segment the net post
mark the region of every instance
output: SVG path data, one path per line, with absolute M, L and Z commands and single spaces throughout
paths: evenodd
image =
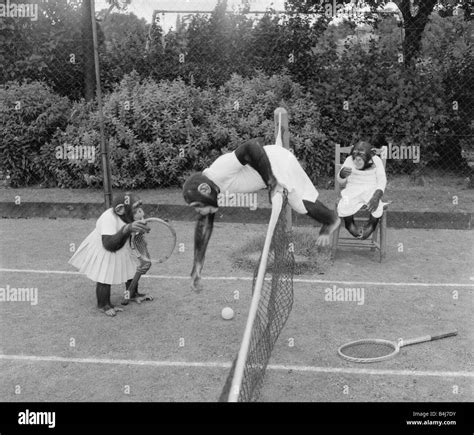
M 289 139 L 289 122 L 288 113 L 286 109 L 282 107 L 278 107 L 274 112 L 275 134 L 275 144 L 283 147 L 290 150 Z M 285 222 L 285 228 L 287 232 L 292 231 L 292 212 L 291 207 L 287 203 L 285 211 L 286 215 Z
M 256 318 L 266 271 L 269 252 L 273 235 L 283 203 L 283 197 L 278 191 L 274 196 L 272 202 L 272 210 L 270 220 L 268 227 L 256 278 L 254 291 L 252 297 L 248 318 L 243 337 L 241 347 L 238 354 L 233 378 L 228 398 L 228 402 L 238 402 L 247 358 L 249 349 L 253 326 Z
M 103 182 L 105 202 L 106 208 L 110 208 L 112 204 L 111 177 L 108 144 L 105 138 L 105 134 L 103 110 L 102 99 L 99 64 L 98 41 L 95 14 L 95 0 L 89 0 L 91 4 L 91 12 L 92 32 L 94 51 L 94 58 L 96 82 L 96 95 L 98 104 L 98 108 L 100 132 L 101 158 L 102 162 Z

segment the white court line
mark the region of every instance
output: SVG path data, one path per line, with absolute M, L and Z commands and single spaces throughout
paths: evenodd
M 129 365 L 156 367 L 178 368 L 183 367 L 208 368 L 218 368 L 227 369 L 231 367 L 232 362 L 202 362 L 168 361 L 134 360 L 113 359 L 83 358 L 75 358 L 52 356 L 12 355 L 8 355 L 0 354 L 0 360 L 7 360 L 35 362 L 64 362 L 69 363 L 92 364 Z M 285 371 L 324 373 L 354 374 L 358 375 L 397 376 L 445 377 L 454 378 L 452 377 L 474 378 L 474 372 L 458 371 L 390 370 L 374 369 L 364 369 L 333 367 L 299 366 L 290 365 L 268 365 L 268 370 Z
M 464 283 L 431 283 L 417 282 L 413 283 L 401 282 L 381 282 L 359 281 L 324 280 L 312 279 L 306 279 L 294 278 L 293 281 L 297 283 L 326 284 L 350 284 L 363 285 L 386 286 L 421 287 L 459 287 L 474 288 L 474 284 Z M 83 275 L 82 273 L 71 271 L 39 270 L 27 269 L 16 269 L 0 268 L 0 272 L 17 273 L 55 274 L 72 275 Z M 253 277 L 244 277 L 222 276 L 215 277 L 209 276 L 207 277 L 202 277 L 202 280 L 243 281 L 252 281 Z M 190 276 L 168 275 L 144 275 L 143 278 L 160 279 L 183 280 L 189 280 Z

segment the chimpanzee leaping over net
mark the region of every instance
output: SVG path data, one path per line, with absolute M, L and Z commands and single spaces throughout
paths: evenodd
M 306 214 L 323 224 L 317 240 L 318 246 L 327 246 L 330 242 L 330 236 L 337 228 L 341 222 L 336 213 L 328 209 L 318 199 L 318 192 L 296 158 L 289 150 L 277 145 L 262 146 L 256 141 L 248 141 L 239 146 L 236 150 L 218 157 L 211 166 L 200 173 L 193 174 L 184 184 L 183 189 L 184 200 L 200 214 L 197 222 L 195 232 L 194 262 L 191 277 L 191 286 L 194 291 L 200 291 L 202 287 L 200 281 L 206 250 L 213 228 L 214 216 L 218 208 L 217 198 L 219 193 L 252 193 L 268 187 L 270 200 L 275 191 L 288 190 L 288 202 L 292 209 L 301 214 Z
M 360 141 L 353 148 L 350 156 L 347 157 L 337 177 L 338 182 L 345 187 L 341 192 L 341 199 L 338 204 L 337 209 L 338 215 L 344 219 L 346 229 L 356 238 L 365 239 L 369 237 L 376 228 L 379 220 L 383 213 L 383 207 L 385 203 L 381 202 L 382 197 L 385 189 L 387 180 L 383 162 L 377 155 L 374 155 L 374 150 L 368 142 Z M 354 221 L 354 215 L 363 208 L 366 208 L 370 215 L 368 222 L 363 228 L 359 228 Z

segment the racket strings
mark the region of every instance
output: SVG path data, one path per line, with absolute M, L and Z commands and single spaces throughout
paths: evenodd
M 342 354 L 346 356 L 351 358 L 366 359 L 371 359 L 384 357 L 390 355 L 396 351 L 395 347 L 386 343 L 369 342 L 367 343 L 356 343 L 345 346 L 340 350 Z
M 135 245 L 139 253 L 154 262 L 162 262 L 170 257 L 174 250 L 176 242 L 176 235 L 173 228 L 163 223 L 151 220 L 146 222 L 150 230 L 148 233 L 140 234 L 136 236 Z
M 133 242 L 135 248 L 141 255 L 146 257 L 149 258 L 149 254 L 147 246 L 147 242 L 146 242 L 144 234 L 138 233 L 140 234 L 135 235 Z

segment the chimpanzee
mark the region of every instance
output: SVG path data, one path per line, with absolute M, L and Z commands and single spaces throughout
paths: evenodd
M 96 283 L 96 292 L 98 304 L 98 308 L 111 318 L 124 309 L 115 306 L 110 302 L 111 284 L 117 284 L 126 283 L 126 290 L 130 285 L 136 270 L 146 274 L 152 263 L 140 260 L 138 267 L 128 242 L 132 233 L 137 232 L 143 233 L 150 231 L 146 224 L 143 220 L 144 214 L 142 207 L 142 201 L 134 194 L 127 192 L 115 197 L 112 207 L 106 210 L 99 218 L 94 229 L 81 244 L 69 262 Z M 130 299 L 139 302 L 143 300 L 153 300 L 151 296 L 136 292 L 134 295 L 130 295 Z
M 338 182 L 345 187 L 341 192 L 341 199 L 338 204 L 337 209 L 338 215 L 344 219 L 346 229 L 356 238 L 365 239 L 369 237 L 376 228 L 379 220 L 383 213 L 383 208 L 384 204 L 381 200 L 385 189 L 387 180 L 383 162 L 375 153 L 370 143 L 362 140 L 357 143 L 352 149 L 351 153 L 346 159 L 337 177 Z M 359 228 L 354 221 L 354 215 L 365 207 L 370 214 L 367 224 L 363 228 Z
M 288 202 L 292 209 L 301 214 L 306 214 L 323 224 L 316 242 L 318 246 L 327 246 L 330 242 L 330 236 L 337 228 L 341 222 L 336 213 L 328 208 L 318 200 L 318 192 L 292 152 L 278 145 L 270 145 L 262 146 L 257 140 L 250 140 L 240 145 L 235 151 L 224 154 L 219 157 L 206 169 L 201 173 L 195 173 L 186 180 L 183 187 L 183 195 L 186 202 L 196 210 L 199 214 L 195 230 L 194 245 L 194 262 L 191 274 L 191 288 L 195 291 L 200 291 L 202 287 L 200 281 L 206 250 L 213 228 L 214 216 L 218 208 L 217 198 L 219 193 L 252 193 L 265 188 L 269 190 L 270 202 L 274 192 L 286 189 L 288 193 Z

